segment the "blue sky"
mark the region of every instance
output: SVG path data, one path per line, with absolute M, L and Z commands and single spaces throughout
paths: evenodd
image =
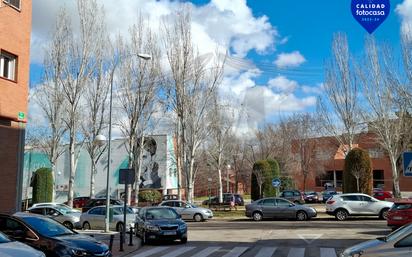
M 352 16 L 350 6 L 351 0 L 274 0 L 270 1 L 256 0 L 195 0 L 191 1 L 151 0 L 119 0 L 115 2 L 98 0 L 106 8 L 108 28 L 112 32 L 125 32 L 138 12 L 149 15 L 151 20 L 155 21 L 173 13 L 183 2 L 192 4 L 195 44 L 199 44 L 200 51 L 204 53 L 213 51 L 213 44 L 220 44 L 230 49 L 232 57 L 241 62 L 252 61 L 259 70 L 250 69 L 234 70 L 230 66 L 223 82 L 222 95 L 236 95 L 235 105 L 247 101 L 258 116 L 256 123 L 266 120 L 271 120 L 281 112 L 288 113 L 314 110 L 316 98 L 322 91 L 320 86 L 323 81 L 323 65 L 330 56 L 331 43 L 334 32 L 343 32 L 347 34 L 351 52 L 357 55 L 361 55 L 366 31 Z M 75 0 L 35 0 L 33 4 L 33 18 L 31 80 L 32 87 L 40 82 L 42 70 L 41 64 L 42 52 L 50 37 L 51 25 L 58 9 L 64 4 L 75 18 Z M 391 14 L 373 34 L 380 42 L 384 42 L 399 51 L 400 32 L 402 23 L 412 22 L 412 0 L 391 0 Z M 287 66 L 277 62 L 282 54 Z M 263 94 L 267 98 L 263 104 L 260 98 Z

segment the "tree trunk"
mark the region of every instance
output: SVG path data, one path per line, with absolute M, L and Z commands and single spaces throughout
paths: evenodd
M 223 201 L 223 188 L 221 169 L 218 169 L 218 184 L 219 186 L 218 191 L 219 203 L 222 203 Z
M 399 182 L 399 177 L 395 156 L 394 158 L 391 154 L 390 156 L 390 158 L 392 169 L 393 187 L 394 191 L 393 193 L 395 198 L 401 198 L 401 194 Z
M 135 197 L 135 205 L 138 206 L 138 198 L 140 187 L 140 178 L 142 170 L 142 161 L 143 157 L 144 141 L 145 140 L 143 135 L 142 134 L 140 141 L 140 145 L 138 163 L 138 168 L 136 176 L 136 180 Z
M 360 191 L 360 187 L 359 182 L 360 178 L 358 177 L 356 177 L 357 189 L 357 193 L 361 192 Z
M 92 157 L 92 162 L 90 178 L 90 197 L 91 199 L 94 198 L 95 194 L 95 180 L 96 168 L 96 164 L 94 160 L 93 159 Z
M 75 166 L 75 140 L 74 129 L 72 128 L 70 132 L 69 152 L 70 154 L 70 169 L 69 182 L 69 186 L 68 191 L 69 189 L 68 196 L 68 206 L 73 207 L 74 188 L 75 172 L 76 167 Z
M 306 190 L 307 176 L 307 175 L 304 171 L 303 176 L 303 192 L 307 191 Z
M 55 171 L 56 167 L 54 166 L 56 166 L 54 160 L 51 164 L 52 178 L 53 184 L 52 197 L 52 201 L 54 202 L 56 198 L 56 180 Z

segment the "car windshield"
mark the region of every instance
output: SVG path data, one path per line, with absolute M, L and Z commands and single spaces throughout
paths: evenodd
M 406 233 L 410 233 L 412 230 L 412 224 L 408 224 L 398 229 L 391 233 L 387 236 L 382 238 L 384 241 L 388 242 L 395 241 L 400 238 L 404 236 L 405 236 Z
M 26 217 L 22 217 L 23 220 L 27 223 L 36 231 L 43 236 L 52 237 L 64 235 L 69 235 L 76 234 L 61 224 L 51 219 L 42 218 L 36 217 L 32 217 L 28 216 Z
M 10 242 L 12 241 L 5 236 L 5 235 L 0 232 L 0 243 L 5 243 Z
M 114 207 L 113 210 L 113 214 L 116 215 L 123 215 L 124 213 L 123 211 L 124 207 Z M 126 210 L 126 214 L 134 214 L 134 211 L 129 207 L 127 207 Z
M 150 220 L 151 219 L 177 219 L 177 214 L 173 209 L 163 208 L 165 209 L 158 208 L 160 209 L 148 209 L 146 213 L 146 218 Z
M 392 208 L 392 210 L 403 210 L 412 209 L 412 203 L 407 203 L 409 204 L 403 203 L 395 203 Z

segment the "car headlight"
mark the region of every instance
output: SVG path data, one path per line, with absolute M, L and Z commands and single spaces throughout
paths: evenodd
M 179 229 L 186 229 L 187 227 L 187 225 L 185 224 L 180 224 L 179 227 Z
M 71 249 L 71 251 L 73 254 L 73 256 L 87 256 L 88 254 L 85 250 L 81 249 Z
M 159 227 L 158 226 L 150 225 L 146 225 L 146 230 L 154 232 L 159 231 L 160 231 Z
M 363 253 L 362 251 L 355 251 L 353 252 L 344 252 L 339 256 L 342 257 L 361 257 Z

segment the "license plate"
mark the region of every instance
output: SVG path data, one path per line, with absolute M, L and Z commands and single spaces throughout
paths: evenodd
M 164 233 L 162 234 L 167 235 L 176 235 L 176 231 L 164 231 Z
M 403 218 L 399 216 L 395 216 L 391 219 L 396 220 L 402 220 Z

